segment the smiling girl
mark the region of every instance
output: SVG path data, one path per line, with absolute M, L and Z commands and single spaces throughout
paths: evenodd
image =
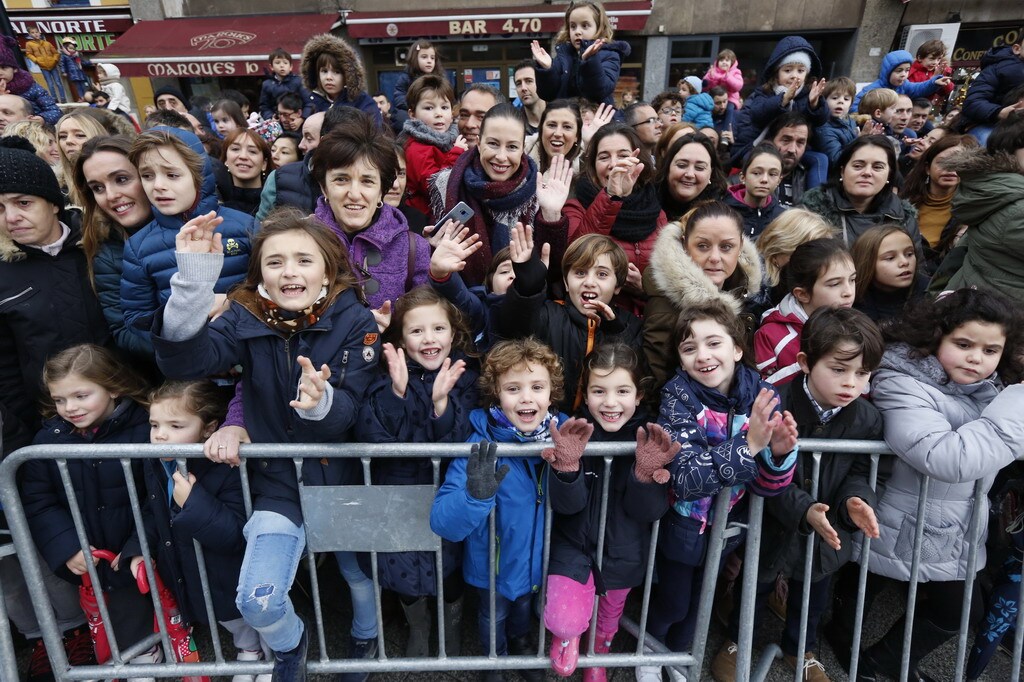
M 252 129 L 242 128 L 227 133 L 222 148 L 220 159 L 223 165 L 217 167 L 217 184 L 223 205 L 243 213 L 254 214 L 259 206 L 263 182 L 269 172 L 275 169 L 271 156 L 272 152 L 267 142 Z

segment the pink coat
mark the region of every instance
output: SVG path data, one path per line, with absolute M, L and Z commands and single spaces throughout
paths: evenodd
M 719 85 L 725 88 L 728 92 L 729 101 L 739 108 L 741 103 L 739 94 L 744 84 L 744 79 L 742 74 L 738 67 L 738 60 L 726 71 L 719 68 L 716 63 L 711 66 L 703 78 L 704 86 L 704 90 L 706 90 Z

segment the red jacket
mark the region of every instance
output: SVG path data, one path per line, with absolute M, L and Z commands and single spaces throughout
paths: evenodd
M 453 166 L 456 160 L 465 150 L 460 147 L 453 147 L 447 153 L 435 146 L 421 142 L 411 137 L 407 141 L 405 146 L 407 183 L 406 188 L 406 203 L 429 216 L 431 212 L 428 181 L 430 177 L 442 169 Z
M 765 380 L 777 386 L 786 384 L 801 373 L 796 357 L 799 352 L 802 328 L 808 316 L 791 292 L 785 296 L 778 306 L 769 310 L 763 315 L 760 328 L 754 334 L 754 355 L 757 369 Z
M 937 71 L 927 71 L 918 59 L 912 63 L 908 77 L 908 81 L 913 82 L 921 82 L 928 81 L 937 74 Z M 929 99 L 934 103 L 942 103 L 954 89 L 954 84 L 951 82 L 945 86 L 936 91 Z M 948 67 L 943 71 L 942 75 L 949 76 L 953 71 Z

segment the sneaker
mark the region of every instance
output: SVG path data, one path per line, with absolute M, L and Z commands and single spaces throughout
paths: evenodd
M 303 630 L 298 645 L 290 651 L 284 652 L 274 652 L 274 666 L 272 676 L 273 682 L 306 682 L 306 659 L 308 643 L 308 627 L 303 623 Z
M 576 636 L 567 640 L 563 640 L 557 637 L 552 640 L 550 651 L 551 666 L 554 672 L 563 677 L 569 677 L 576 669 L 579 657 L 579 647 L 580 637 Z
M 823 666 L 813 653 L 808 651 L 804 654 L 803 675 L 802 679 L 808 682 L 831 682 Z M 795 656 L 786 655 L 783 657 L 787 666 L 796 672 L 797 666 L 797 660 Z
M 643 666 L 635 669 L 635 674 L 637 682 L 662 682 L 662 668 L 658 666 Z
M 150 650 L 131 659 L 130 664 L 135 665 L 139 665 L 161 663 L 164 659 L 163 652 L 159 645 L 154 645 Z M 155 678 L 151 677 L 129 677 L 126 682 L 156 682 Z
M 55 678 L 52 669 L 44 641 L 40 638 L 36 642 L 32 650 L 28 668 L 27 678 L 28 682 L 54 682 Z
M 354 660 L 373 660 L 377 658 L 378 648 L 377 638 L 365 639 L 357 639 L 350 636 L 350 652 L 349 659 Z M 369 676 L 369 672 L 350 672 L 348 673 L 341 673 L 337 678 L 338 682 L 365 682 Z
M 239 650 L 236 660 L 242 662 L 264 661 L 265 658 L 262 650 Z M 272 682 L 272 675 L 267 673 L 257 675 L 243 674 L 233 676 L 231 682 Z
M 731 641 L 726 641 L 713 660 L 711 666 L 711 672 L 713 679 L 717 682 L 734 682 L 736 674 L 736 670 L 738 653 L 738 647 L 736 643 Z

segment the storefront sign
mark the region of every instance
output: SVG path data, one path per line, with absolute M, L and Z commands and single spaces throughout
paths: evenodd
M 973 27 L 961 26 L 952 55 L 951 64 L 952 68 L 975 68 L 979 66 L 981 58 L 989 49 L 1016 44 L 1024 33 L 1024 27 L 1019 26 L 983 27 Z
M 260 76 L 265 65 L 261 62 L 249 61 L 216 61 L 210 62 L 179 61 L 175 62 L 138 64 L 125 64 L 119 65 L 123 76 L 171 77 L 208 77 L 231 76 Z
M 78 17 L 54 18 L 24 16 L 22 17 L 12 17 L 11 24 L 18 37 L 25 39 L 28 35 L 29 29 L 38 26 L 44 38 L 58 45 L 64 38 L 71 38 L 75 40 L 77 48 L 83 52 L 96 52 L 104 49 L 114 42 L 116 38 L 132 26 L 131 18 L 98 18 Z

